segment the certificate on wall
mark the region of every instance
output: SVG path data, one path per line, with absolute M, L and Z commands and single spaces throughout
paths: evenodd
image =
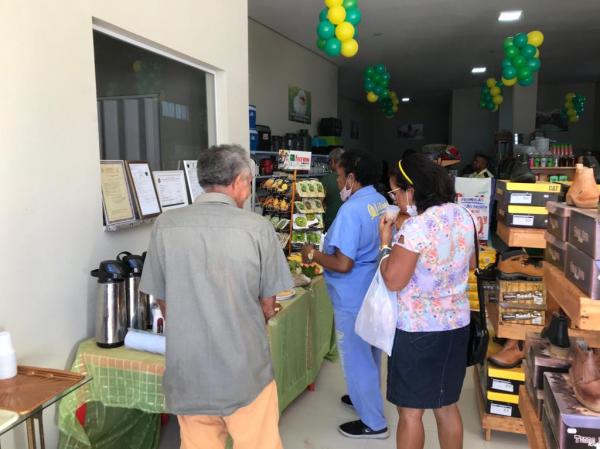
M 174 208 L 183 207 L 188 205 L 188 201 L 184 170 L 172 170 L 170 171 L 153 171 L 153 175 L 161 207 L 165 210 Z
M 198 180 L 197 165 L 197 160 L 184 160 L 183 162 L 186 180 L 192 202 L 201 194 L 205 192 L 200 185 Z
M 134 198 L 141 218 L 148 218 L 156 216 L 160 214 L 161 210 L 151 171 L 147 161 L 126 161 L 128 172 L 134 192 Z
M 106 160 L 101 162 L 101 186 L 103 201 L 103 206 L 106 224 L 111 224 L 129 221 L 133 221 L 135 218 L 134 209 L 131 200 L 124 162 L 115 160 Z

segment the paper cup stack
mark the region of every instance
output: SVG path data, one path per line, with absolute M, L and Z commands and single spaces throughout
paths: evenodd
M 3 330 L 0 334 L 0 380 L 8 379 L 17 375 L 17 368 L 16 357 L 11 338 L 10 333 Z

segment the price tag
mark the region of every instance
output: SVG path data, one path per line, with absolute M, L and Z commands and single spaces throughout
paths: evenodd
M 512 224 L 518 226 L 529 226 L 529 227 L 533 226 L 534 222 L 534 218 L 533 216 L 521 215 L 513 215 L 513 217 Z
M 492 389 L 502 391 L 513 393 L 514 393 L 514 385 L 510 382 L 502 380 L 494 379 L 493 378 L 492 385 Z
M 510 204 L 525 204 L 529 205 L 532 204 L 532 194 L 530 193 L 511 193 L 510 200 Z
M 509 417 L 512 416 L 512 407 L 509 406 L 492 403 L 490 407 L 490 412 L 493 414 L 505 416 Z

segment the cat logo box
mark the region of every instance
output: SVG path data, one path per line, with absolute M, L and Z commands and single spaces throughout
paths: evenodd
M 548 212 L 546 208 L 547 207 L 539 206 L 506 205 L 505 207 L 498 206 L 498 220 L 508 226 L 513 227 L 539 228 L 544 229 L 548 227 Z
M 505 209 L 509 205 L 537 206 L 544 207 L 548 201 L 558 201 L 561 190 L 560 184 L 552 183 L 516 183 L 508 181 L 500 180 L 496 182 L 496 195 L 499 209 Z
M 519 396 L 513 394 L 499 393 L 491 391 L 487 391 L 486 411 L 490 414 L 511 417 L 520 418 L 521 414 L 519 408 Z

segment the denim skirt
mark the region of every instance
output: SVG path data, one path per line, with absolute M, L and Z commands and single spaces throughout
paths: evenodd
M 459 399 L 465 377 L 469 336 L 469 326 L 449 331 L 415 332 L 407 332 L 397 329 L 391 356 L 388 361 L 387 394 L 387 400 L 399 407 L 421 409 L 435 409 L 456 403 Z

